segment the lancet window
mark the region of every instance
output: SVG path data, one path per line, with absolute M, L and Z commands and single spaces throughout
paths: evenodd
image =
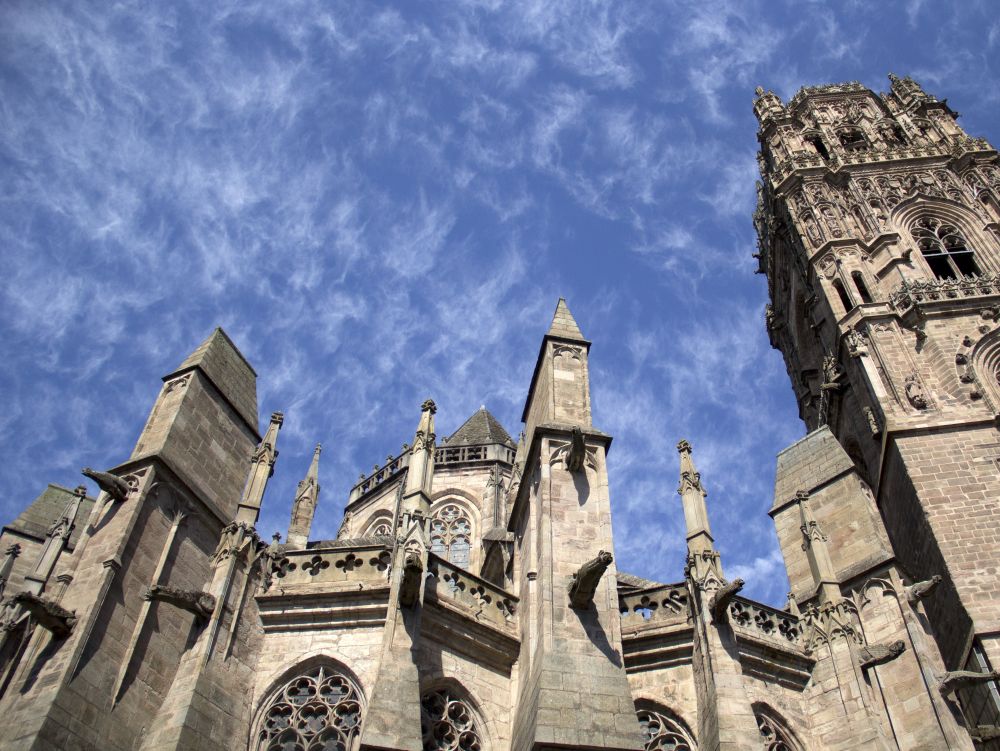
M 450 689 L 431 691 L 423 696 L 421 702 L 421 723 L 423 746 L 424 751 L 480 751 L 484 749 L 483 737 L 477 723 L 475 715 L 468 703 Z
M 960 232 L 955 226 L 943 223 L 934 218 L 923 218 L 912 231 L 914 239 L 935 276 L 939 279 L 955 279 L 981 274 L 973 252 Z
M 695 751 L 697 747 L 689 732 L 683 727 L 682 723 L 667 710 L 642 707 L 637 710 L 645 751 Z
M 466 512 L 457 504 L 447 504 L 435 513 L 431 521 L 430 535 L 431 539 L 431 551 L 437 555 L 460 567 L 467 568 L 470 562 L 472 524 Z
M 294 677 L 275 692 L 262 716 L 256 738 L 256 751 L 344 751 L 352 747 L 352 742 L 358 735 L 362 713 L 361 692 L 349 678 L 329 666 L 319 666 Z

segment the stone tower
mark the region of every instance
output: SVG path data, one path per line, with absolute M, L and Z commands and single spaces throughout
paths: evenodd
M 961 132 L 950 110 L 906 79 L 883 98 L 855 84 L 803 90 L 787 106 L 761 91 L 755 105 L 761 121 L 760 260 L 772 293 L 767 327 L 785 357 L 809 434 L 780 453 L 771 511 L 792 589 L 784 607 L 741 597 L 742 579 L 729 579 L 712 530 L 713 508 L 689 442 L 678 442 L 679 498 L 662 512 L 685 520 L 686 566 L 668 583 L 621 572 L 616 566 L 607 458 L 613 439 L 593 423 L 589 342 L 562 298 L 541 340 L 516 442 L 484 406 L 439 440 L 437 422 L 459 424 L 428 399 L 413 411 L 413 434 L 386 438 L 389 454 L 350 487 L 336 538 L 312 539 L 313 520 L 329 512 L 330 477 L 321 485 L 321 446 L 295 492 L 286 542 L 260 540 L 255 528 L 278 455 L 279 411 L 258 431 L 256 374 L 223 331 L 215 330 L 163 383 L 130 458 L 104 471 L 83 470 L 100 493 L 49 485 L 0 535 L 0 749 L 152 751 L 968 751 L 1000 746 L 996 516 L 1000 347 L 996 152 Z
M 873 595 L 881 578 L 903 601 L 901 618 L 889 608 L 877 619 L 886 639 L 901 639 L 914 649 L 926 680 L 935 672 L 919 643 L 934 638 L 947 669 L 986 672 L 1000 665 L 1000 531 L 1000 432 L 1000 167 L 997 152 L 983 139 L 968 136 L 956 121 L 958 114 L 911 79 L 890 75 L 890 92 L 880 95 L 857 83 L 804 88 L 785 105 L 774 93 L 759 89 L 753 106 L 760 124 L 758 204 L 759 272 L 766 275 L 770 300 L 765 316 L 771 344 L 782 353 L 808 435 L 780 455 L 773 510 L 795 600 L 801 605 L 822 588 L 849 593 L 874 582 L 860 599 L 865 610 L 884 608 L 887 599 Z M 997 725 L 997 684 L 978 682 L 956 693 L 971 728 Z M 828 556 L 816 558 L 801 542 L 800 527 L 827 538 Z M 939 581 L 936 593 L 918 606 L 924 591 Z

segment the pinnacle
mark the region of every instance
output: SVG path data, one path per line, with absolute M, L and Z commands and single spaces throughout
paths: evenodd
M 555 312 L 552 323 L 546 336 L 553 336 L 566 339 L 573 339 L 585 341 L 585 339 L 568 307 L 564 298 L 560 297 Z

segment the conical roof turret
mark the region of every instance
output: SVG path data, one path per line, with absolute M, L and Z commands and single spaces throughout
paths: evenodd
M 513 446 L 514 444 L 510 436 L 499 421 L 495 417 L 485 406 L 481 406 L 449 437 L 444 442 L 451 446 L 486 444 L 495 443 Z

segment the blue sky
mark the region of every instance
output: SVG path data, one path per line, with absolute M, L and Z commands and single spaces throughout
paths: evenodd
M 447 435 L 484 403 L 515 436 L 538 345 L 561 295 L 593 344 L 591 366 L 595 425 L 615 436 L 609 462 L 618 565 L 628 572 L 670 582 L 682 578 L 683 522 L 678 495 L 676 440 L 689 438 L 709 493 L 709 514 L 728 574 L 746 578 L 749 595 L 780 604 L 788 587 L 768 516 L 776 452 L 803 434 L 780 355 L 769 348 L 761 316 L 767 290 L 751 259 L 756 145 L 751 103 L 756 84 L 789 98 L 800 86 L 854 80 L 885 91 L 887 73 L 909 74 L 957 109 L 968 132 L 997 140 L 1000 28 L 996 2 L 579 2 L 474 0 L 427 3 L 219 2 L 190 3 L 5 2 L 0 10 L 0 226 L 2 311 L 0 517 L 7 522 L 50 481 L 74 487 L 80 466 L 111 467 L 127 457 L 165 374 L 220 324 L 257 368 L 261 415 L 285 411 L 280 457 L 259 526 L 263 534 L 286 529 L 291 499 L 317 441 L 323 441 L 322 494 L 313 537 L 335 535 L 348 489 L 358 475 L 411 439 L 424 397 L 438 400 L 438 435 Z

